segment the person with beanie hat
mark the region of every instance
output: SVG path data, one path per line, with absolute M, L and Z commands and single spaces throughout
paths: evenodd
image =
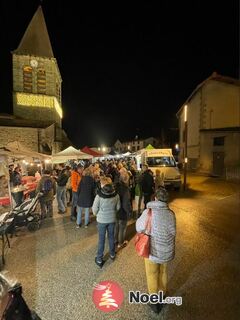
M 114 234 L 116 218 L 116 215 L 121 206 L 120 204 L 120 200 L 119 196 L 115 190 L 111 179 L 107 177 L 102 177 L 100 180 L 101 188 L 95 198 L 92 208 L 93 213 L 97 218 L 99 238 L 97 255 L 95 259 L 95 262 L 101 269 L 104 263 L 103 258 L 105 243 L 105 236 L 107 231 L 109 243 L 110 257 L 113 261 L 115 258 L 115 253 Z
M 159 291 L 163 291 L 163 295 L 166 295 L 167 285 L 167 263 L 173 259 L 175 255 L 176 220 L 174 212 L 170 210 L 167 203 L 169 198 L 168 193 L 165 188 L 161 187 L 155 191 L 155 201 L 152 201 L 147 204 L 147 209 L 145 209 L 136 223 L 136 228 L 137 232 L 145 232 L 147 219 L 149 210 L 151 210 L 150 248 L 149 258 L 145 258 L 145 265 L 148 289 L 150 294 L 158 294 Z M 162 304 L 150 304 L 150 306 L 154 312 L 159 313 L 162 307 Z

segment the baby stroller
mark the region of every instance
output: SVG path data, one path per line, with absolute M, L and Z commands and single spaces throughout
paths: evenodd
M 3 320 L 41 320 L 40 318 L 34 311 L 30 310 L 23 297 L 22 296 L 22 287 L 19 283 L 13 282 L 7 279 L 4 275 L 0 274 L 0 319 Z
M 37 230 L 40 226 L 41 220 L 41 211 L 39 207 L 39 198 L 43 195 L 40 192 L 36 194 L 34 198 L 25 200 L 20 206 L 14 208 L 9 214 L 8 218 L 13 218 L 13 223 L 14 231 L 16 231 L 16 228 L 25 226 L 29 229 L 28 230 L 32 232 Z

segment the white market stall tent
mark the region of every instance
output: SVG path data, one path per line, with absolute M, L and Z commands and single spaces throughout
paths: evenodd
M 81 160 L 86 160 L 91 159 L 94 157 L 81 151 L 71 146 L 53 155 L 52 156 L 52 162 L 55 163 L 63 163 L 69 160 L 76 160 L 80 159 Z

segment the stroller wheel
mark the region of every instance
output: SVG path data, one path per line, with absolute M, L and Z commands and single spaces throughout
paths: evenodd
M 33 222 L 28 223 L 27 227 L 30 232 L 33 232 L 39 229 L 40 225 L 40 223 L 36 221 L 31 221 Z

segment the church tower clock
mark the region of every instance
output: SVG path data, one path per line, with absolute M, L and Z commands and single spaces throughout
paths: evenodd
M 57 62 L 54 56 L 45 21 L 41 6 L 39 6 L 27 28 L 23 37 L 17 49 L 12 52 L 13 64 L 13 114 L 17 117 L 29 120 L 38 120 L 39 122 L 54 123 L 61 128 L 62 111 L 61 102 L 61 85 L 62 81 Z

